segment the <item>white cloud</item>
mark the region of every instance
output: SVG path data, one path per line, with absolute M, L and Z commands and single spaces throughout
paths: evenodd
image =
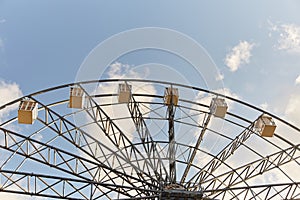
M 279 46 L 278 44 L 278 49 L 283 50 L 287 50 L 295 52 L 300 52 L 300 27 L 293 24 L 282 24 L 281 27 L 280 39 L 278 40 Z
M 220 81 L 224 79 L 224 75 L 220 73 L 219 73 L 216 78 L 216 81 Z
M 0 37 L 0 50 L 4 48 L 4 44 L 2 39 Z
M 45 198 L 33 196 L 28 195 L 24 195 L 9 193 L 0 192 L 0 199 L 11 200 L 46 200 Z M 19 191 L 17 187 L 16 189 L 18 191 Z
M 300 75 L 296 78 L 295 83 L 296 85 L 300 84 Z
M 269 106 L 268 103 L 265 102 L 261 104 L 258 106 L 264 110 L 267 110 Z
M 295 94 L 291 95 L 286 108 L 285 111 L 285 115 L 288 120 L 294 123 L 298 126 L 300 125 L 300 114 L 299 116 L 300 110 L 300 95 L 298 94 Z
M 22 96 L 22 92 L 19 87 L 16 83 L 9 83 L 0 80 L 0 106 L 2 106 L 7 103 L 21 96 Z M 10 113 L 18 108 L 18 104 L 17 103 L 6 107 L 5 108 L 0 110 L 0 123 L 6 121 Z M 2 143 L 4 138 L 2 133 L 0 136 L 0 143 Z M 18 129 L 15 126 L 11 125 L 9 125 L 11 129 L 12 130 Z M 0 199 L 2 199 L 1 196 L 1 192 L 0 195 Z M 3 154 L 1 158 L 3 157 L 5 155 Z M 4 199 L 9 199 L 9 197 L 8 197 Z M 1 159 L 0 158 L 0 163 L 1 161 Z M 1 179 L 0 181 L 1 183 Z
M 283 23 L 274 24 L 270 22 L 269 21 L 270 27 L 270 31 L 269 36 L 272 37 L 274 32 L 277 37 L 277 44 L 274 46 L 279 50 L 283 50 L 287 51 L 291 53 L 300 53 L 300 26 L 299 26 L 295 24 L 281 24 Z
M 18 84 L 14 83 L 9 83 L 2 80 L 2 82 L 0 79 L 0 106 L 1 106 L 9 102 L 22 96 L 23 95 L 21 90 Z M 2 121 L 7 117 L 10 112 L 16 109 L 18 105 L 16 104 L 9 106 L 1 110 L 0 111 L 0 121 Z
M 141 79 L 147 77 L 149 74 L 149 72 L 148 68 L 145 68 L 144 74 L 136 72 L 131 66 L 127 64 L 123 64 L 119 62 L 114 62 L 116 63 L 111 64 L 107 73 L 110 79 L 126 78 L 130 78 Z
M 231 50 L 226 56 L 225 61 L 226 66 L 230 68 L 230 71 L 234 72 L 234 71 L 238 70 L 239 67 L 244 64 L 248 64 L 250 61 L 250 57 L 252 56 L 251 51 L 253 49 L 254 45 L 254 43 L 250 43 L 246 41 L 240 41 L 238 45 L 234 46 Z
M 6 21 L 5 19 L 0 19 L 0 24 L 3 23 L 7 22 Z

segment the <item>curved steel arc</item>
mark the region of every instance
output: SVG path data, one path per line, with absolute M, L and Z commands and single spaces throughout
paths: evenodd
M 255 110 L 269 115 L 281 122 L 300 132 L 300 128 L 299 128 L 283 119 L 256 106 L 250 104 L 238 99 L 212 91 L 197 87 L 193 86 L 190 86 L 182 84 L 174 83 L 166 81 L 151 80 L 145 79 L 103 79 L 99 80 L 95 80 L 83 81 L 74 83 L 70 83 L 58 86 L 53 87 L 26 95 L 28 97 L 38 95 L 47 92 L 55 90 L 73 86 L 79 84 L 83 85 L 84 84 L 100 83 L 111 82 L 122 82 L 126 81 L 131 82 L 142 82 L 160 84 L 169 85 L 173 85 L 173 86 L 185 88 L 203 92 L 206 93 L 214 95 L 228 99 Z M 21 97 L 4 105 L 0 107 L 0 110 L 8 106 L 16 103 L 22 100 L 25 97 Z

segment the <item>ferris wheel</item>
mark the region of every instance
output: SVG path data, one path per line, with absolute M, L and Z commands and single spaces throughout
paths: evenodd
M 0 125 L 0 193 L 12 193 L 44 197 L 50 199 L 184 199 L 189 200 L 212 199 L 295 199 L 300 198 L 300 153 L 299 149 L 300 139 L 300 129 L 273 114 L 235 98 L 213 91 L 186 85 L 160 81 L 133 79 L 106 79 L 66 84 L 36 92 L 18 99 L 0 107 L 0 111 L 9 108 L 17 108 Z

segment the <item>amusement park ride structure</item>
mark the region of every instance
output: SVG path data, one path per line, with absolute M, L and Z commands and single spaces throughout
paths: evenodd
M 0 111 L 18 105 L 18 110 L 5 121 L 0 123 L 0 192 L 4 192 L 58 199 L 168 199 L 189 200 L 212 199 L 293 199 L 300 198 L 300 177 L 297 172 L 300 168 L 299 136 L 300 132 L 299 128 L 268 112 L 237 99 L 200 88 L 168 82 L 136 79 L 107 79 L 73 83 L 43 90 L 20 98 L 0 107 Z

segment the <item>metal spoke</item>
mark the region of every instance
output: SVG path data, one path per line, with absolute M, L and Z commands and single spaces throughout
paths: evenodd
M 189 161 L 188 159 L 187 165 L 185 169 L 184 173 L 180 182 L 181 182 L 182 185 L 185 181 L 186 177 L 195 158 L 197 151 L 198 147 L 199 149 L 200 144 L 203 139 L 203 137 L 206 131 L 211 118 L 211 113 L 209 113 L 204 119 L 203 126 L 202 124 L 202 129 L 200 135 L 197 140 L 195 147 L 191 155 Z
M 210 190 L 206 190 L 204 191 L 204 195 L 208 197 L 209 195 L 209 199 L 221 198 L 219 197 L 222 196 L 226 196 L 229 199 L 255 199 L 259 198 L 268 199 L 295 199 L 300 197 L 300 182 L 294 182 L 292 183 L 268 184 L 264 185 L 253 185 L 249 187 L 234 187 L 219 189 Z M 228 195 L 228 197 L 226 195 L 229 191 L 234 191 L 238 192 L 234 196 Z M 255 191 L 254 193 L 250 191 Z
M 141 112 L 139 108 L 139 104 L 136 101 L 133 96 L 132 96 L 128 104 L 128 109 L 130 113 L 141 141 L 143 145 L 143 149 L 146 151 L 148 159 L 154 167 L 153 169 L 155 174 L 156 178 L 161 181 L 166 181 L 168 178 L 168 173 L 166 169 L 159 153 L 157 149 L 157 143 L 154 142 L 146 123 Z M 164 172 L 166 176 L 164 179 L 162 176 L 162 172 Z
M 189 183 L 194 182 L 194 187 L 200 186 L 208 176 L 214 172 L 217 168 L 221 166 L 221 164 L 225 162 L 225 160 L 229 158 L 249 137 L 250 139 L 251 134 L 255 131 L 253 130 L 254 126 L 254 123 L 252 123 L 232 141 L 208 163 L 202 168 L 202 170 L 197 173 L 189 182 Z M 189 188 L 192 185 L 188 185 Z
M 154 184 L 158 185 L 160 184 L 159 180 L 154 180 L 151 174 L 154 168 L 155 169 L 154 165 L 149 162 L 140 151 L 134 145 L 122 131 L 119 127 L 108 115 L 95 101 L 81 86 L 88 98 L 88 104 L 86 110 L 89 116 L 93 119 L 96 124 L 104 134 L 116 148 L 121 149 L 128 145 L 131 146 L 130 151 L 124 150 L 127 152 L 120 151 L 120 154 L 126 158 L 138 175 L 140 179 L 146 181 L 144 176 L 148 177 L 152 182 Z M 140 159 L 142 159 L 144 163 L 139 162 Z M 93 109 L 88 109 L 96 107 L 96 111 Z
M 176 109 L 173 107 L 175 107 L 173 103 L 173 96 L 172 91 L 170 96 L 171 96 L 170 103 L 167 108 L 167 116 L 168 122 L 169 128 L 168 126 L 169 144 L 169 180 L 170 184 L 176 184 L 176 160 L 175 155 L 176 157 L 175 143 L 175 138 L 174 121 L 175 113 Z M 172 90 L 172 86 L 171 89 Z
M 279 167 L 297 159 L 300 158 L 300 156 L 295 156 L 300 149 L 299 148 L 300 145 L 296 145 L 296 146 L 285 149 L 272 154 L 242 166 L 232 170 L 210 179 L 204 181 L 202 183 L 206 185 L 205 190 L 216 190 L 220 188 L 225 184 L 227 188 L 238 184 L 252 178 Z M 237 172 L 239 175 L 235 175 Z

